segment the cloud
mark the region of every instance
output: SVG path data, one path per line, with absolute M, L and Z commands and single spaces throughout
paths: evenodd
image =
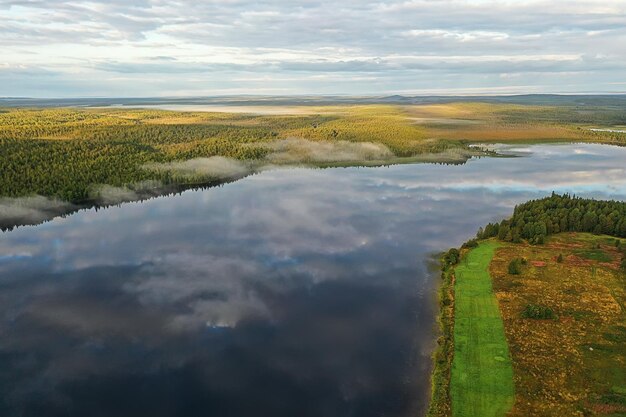
M 513 2 L 463 0 L 365 1 L 320 2 L 275 0 L 261 3 L 246 0 L 195 2 L 184 0 L 173 3 L 162 0 L 73 2 L 69 1 L 0 1 L 0 45 L 3 49 L 2 62 L 60 74 L 59 83 L 48 82 L 28 88 L 28 73 L 13 72 L 0 87 L 0 95 L 148 95 L 203 94 L 251 91 L 305 93 L 373 93 L 431 88 L 515 88 L 521 85 L 540 91 L 616 91 L 626 59 L 626 50 L 614 46 L 626 43 L 626 1 L 564 1 L 532 0 Z M 234 81 L 252 73 L 265 78 L 264 82 Z M 370 73 L 375 79 L 355 79 L 355 75 Z M 514 81 L 505 74 L 516 73 Z M 336 74 L 334 79 L 320 77 Z
M 125 187 L 116 187 L 104 184 L 94 186 L 90 194 L 91 198 L 101 205 L 113 205 L 125 202 L 135 201 L 140 199 L 158 195 L 163 189 L 163 185 L 161 182 L 153 180 L 147 180 L 128 185 Z
M 103 185 L 96 188 L 94 193 L 94 197 L 101 201 L 104 204 L 115 204 L 123 202 L 138 200 L 138 196 L 136 192 L 130 189 L 110 186 L 108 185 Z
M 60 200 L 52 199 L 40 196 L 31 196 L 33 197 L 15 198 L 0 198 L 0 228 L 16 224 L 36 224 L 72 210 L 74 206 L 71 204 Z

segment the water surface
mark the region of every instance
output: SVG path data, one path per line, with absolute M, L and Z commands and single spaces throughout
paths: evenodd
M 35 227 L 23 227 L 0 235 L 0 416 L 274 416 L 403 416 L 423 414 L 428 397 L 430 358 L 435 336 L 435 296 L 438 273 L 429 268 L 433 254 L 467 240 L 483 224 L 509 215 L 514 204 L 555 191 L 602 198 L 626 199 L 626 149 L 596 145 L 543 145 L 507 147 L 507 151 L 524 157 L 475 159 L 464 165 L 404 165 L 377 168 L 287 169 L 268 171 L 225 186 L 101 210 L 88 210 Z

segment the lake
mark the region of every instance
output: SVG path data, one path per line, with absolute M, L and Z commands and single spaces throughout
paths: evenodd
M 435 255 L 472 237 L 478 227 L 509 215 L 515 204 L 558 191 L 582 196 L 626 200 L 626 149 L 593 144 L 494 146 L 501 152 L 518 157 L 473 159 L 463 165 L 411 164 L 372 168 L 272 169 L 227 185 L 97 210 L 86 210 L 37 226 L 22 227 L 0 234 L 0 416 L 256 416 L 289 417 L 411 416 L 423 414 L 428 402 L 432 351 L 436 340 L 436 290 L 439 278 Z

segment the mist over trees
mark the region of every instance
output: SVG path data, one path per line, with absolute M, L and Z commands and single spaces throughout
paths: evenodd
M 262 160 L 288 139 L 297 138 L 323 143 L 343 142 L 377 144 L 390 152 L 390 156 L 410 156 L 427 152 L 440 152 L 460 145 L 448 142 L 426 140 L 422 129 L 409 120 L 402 110 L 389 106 L 354 107 L 333 110 L 336 114 L 313 114 L 264 115 L 200 112 L 180 112 L 139 109 L 54 108 L 46 109 L 0 109 L 0 196 L 13 197 L 40 195 L 55 197 L 75 203 L 89 199 L 94 185 L 105 184 L 118 187 L 149 180 L 159 181 L 165 184 L 178 182 L 170 173 L 162 170 L 149 170 L 146 166 L 219 156 L 242 161 L 255 161 Z

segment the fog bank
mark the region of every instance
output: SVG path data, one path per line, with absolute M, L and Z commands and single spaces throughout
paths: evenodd
M 186 180 L 205 179 L 213 179 L 217 180 L 222 179 L 230 179 L 240 177 L 249 173 L 250 169 L 248 165 L 240 161 L 234 159 L 218 156 L 213 156 L 206 158 L 197 158 L 179 162 L 159 163 L 152 163 L 144 165 L 146 169 L 158 172 L 169 172 L 174 178 Z
M 272 163 L 281 164 L 288 163 L 341 162 L 381 160 L 392 158 L 394 155 L 385 145 L 368 142 L 328 141 L 311 141 L 303 139 L 293 138 L 272 142 L 269 146 L 273 152 L 265 158 Z
M 5 228 L 17 224 L 36 224 L 71 210 L 75 207 L 72 203 L 40 196 L 30 196 L 19 198 L 0 198 L 0 227 Z

